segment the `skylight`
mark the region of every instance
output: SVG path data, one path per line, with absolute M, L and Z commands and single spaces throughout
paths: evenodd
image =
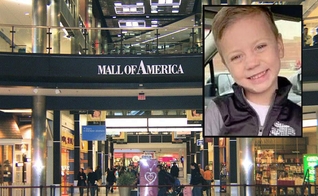
M 151 9 L 151 13 L 165 13 L 169 12 L 174 13 L 179 13 L 179 8 L 181 4 L 181 0 L 151 0 L 150 3 Z
M 114 5 L 114 7 L 116 14 L 144 14 L 145 12 L 144 4 L 142 3 L 137 2 L 136 5 L 122 5 L 122 3 L 115 2 Z

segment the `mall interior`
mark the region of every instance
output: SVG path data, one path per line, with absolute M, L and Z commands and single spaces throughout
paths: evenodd
M 191 171 L 190 163 L 196 162 L 213 170 L 216 185 L 223 181 L 228 184 L 275 185 L 286 181 L 292 187 L 301 185 L 305 182 L 316 183 L 314 166 L 318 165 L 317 130 L 318 92 L 317 83 L 317 49 L 312 39 L 318 31 L 318 3 L 314 0 L 271 1 L 231 0 L 150 0 L 2 0 L 0 4 L 0 135 L 0 182 L 2 186 L 22 185 L 26 186 L 76 185 L 78 170 L 82 168 L 101 166 L 102 171 L 117 166 L 139 165 L 141 159 L 153 159 L 168 166 L 176 162 L 180 170 L 179 176 L 187 185 Z M 234 138 L 206 137 L 202 136 L 204 109 L 210 99 L 229 90 L 233 81 L 228 75 L 210 38 L 211 22 L 218 9 L 207 5 L 237 5 L 241 4 L 282 6 L 274 12 L 275 21 L 283 37 L 285 52 L 280 75 L 289 78 L 294 85 L 289 98 L 303 107 L 303 136 L 299 138 Z M 245 192 L 226 186 L 226 194 L 249 195 L 279 195 L 279 190 L 263 190 L 259 194 L 254 186 Z M 241 157 L 249 157 L 251 178 L 246 182 L 240 168 L 246 163 Z M 283 6 L 301 5 L 302 14 L 284 12 Z M 40 189 L 30 189 L 29 195 L 40 195 Z M 315 160 L 306 167 L 307 159 Z M 304 28 L 308 28 L 308 36 L 303 34 Z M 308 44 L 302 41 L 304 37 L 308 37 Z M 222 188 L 216 188 L 214 192 L 220 192 Z

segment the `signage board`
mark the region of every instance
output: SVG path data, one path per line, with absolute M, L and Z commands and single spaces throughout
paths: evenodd
M 106 139 L 106 129 L 105 125 L 89 125 L 85 126 L 82 126 L 82 140 L 93 141 L 105 141 Z
M 318 164 L 318 155 L 316 154 L 306 154 L 303 156 L 304 168 L 304 175 L 308 175 L 308 178 L 305 177 L 305 179 L 307 182 L 314 183 L 315 181 L 315 166 L 317 166 Z
M 157 167 L 158 161 L 155 159 L 142 159 L 139 161 L 140 167 L 140 185 L 142 185 L 140 188 L 140 195 L 145 195 L 143 196 L 150 195 L 157 195 L 158 191 L 158 186 L 157 188 L 158 182 L 158 174 Z
M 203 140 L 198 139 L 196 142 L 197 146 L 199 146 L 203 145 Z

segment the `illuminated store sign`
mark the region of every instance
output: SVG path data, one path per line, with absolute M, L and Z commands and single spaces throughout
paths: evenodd
M 305 154 L 303 159 L 304 161 L 304 173 L 307 174 L 307 172 L 309 177 L 308 179 L 310 183 L 314 183 L 315 181 L 315 177 L 316 179 L 315 174 L 316 174 L 315 170 L 315 166 L 318 166 L 318 158 L 317 154 Z
M 98 65 L 98 75 L 180 75 L 184 74 L 183 68 L 181 64 L 180 65 L 174 64 L 154 65 L 145 65 L 143 61 L 144 60 L 141 60 L 139 65 L 123 65 L 125 66 L 119 65 Z
M 66 131 L 63 131 L 62 134 L 61 139 L 61 143 L 62 147 L 67 149 L 72 150 L 74 149 L 74 135 Z

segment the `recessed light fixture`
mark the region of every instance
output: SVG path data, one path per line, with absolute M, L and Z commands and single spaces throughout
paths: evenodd
M 57 88 L 59 87 L 56 87 L 55 92 L 55 94 L 60 94 L 61 92 L 62 91 Z
M 33 89 L 33 91 L 36 95 L 38 92 L 38 87 L 37 87 Z

